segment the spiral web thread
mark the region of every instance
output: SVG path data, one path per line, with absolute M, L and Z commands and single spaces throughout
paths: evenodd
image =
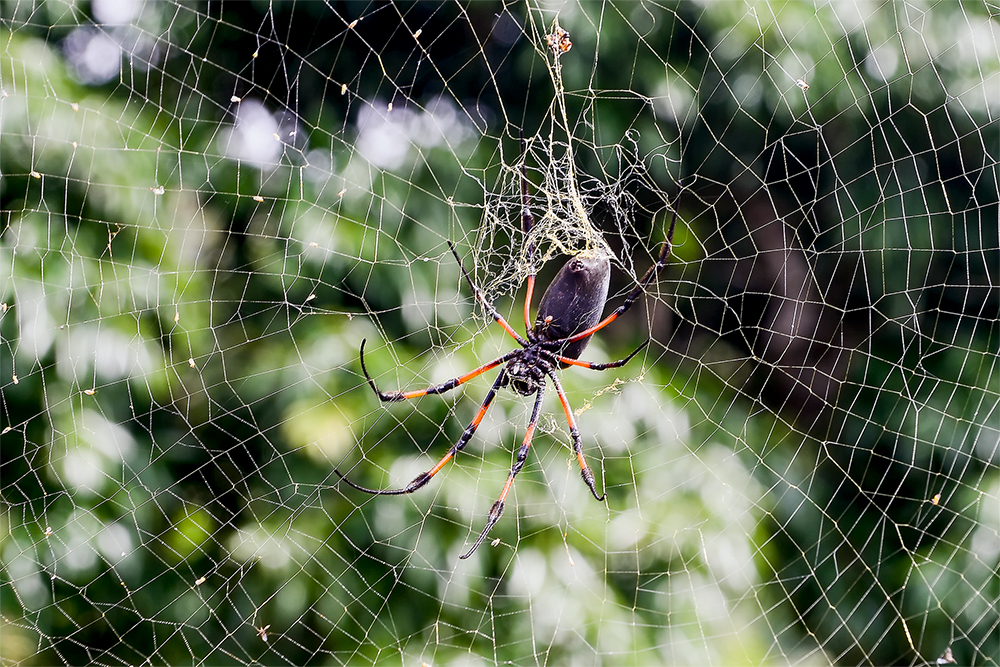
M 3 664 L 804 664 L 997 664 L 1000 660 L 1000 336 L 998 181 L 1000 42 L 997 7 L 988 3 L 530 4 L 121 3 L 102 0 L 88 5 L 13 2 L 0 7 L 0 450 L 0 656 Z M 381 405 L 360 373 L 358 348 L 382 390 L 421 388 L 465 373 L 515 346 L 477 303 L 446 244 L 451 241 L 485 297 L 520 331 L 526 276 L 538 269 L 535 303 L 567 256 L 602 248 L 613 255 L 609 314 L 653 264 L 675 208 L 679 215 L 672 259 L 633 308 L 595 337 L 583 357 L 600 362 L 621 358 L 648 338 L 650 346 L 621 369 L 561 371 L 604 504 L 582 485 L 562 409 L 549 390 L 531 451 L 499 522 L 472 559 L 459 560 L 483 527 L 526 429 L 532 401 L 503 389 L 466 449 L 417 494 L 373 498 L 339 483 L 334 467 L 366 487 L 399 488 L 443 456 L 473 418 L 497 370 L 440 396 Z M 522 173 L 536 226 L 527 238 L 522 230 Z M 573 47 L 552 48 L 563 28 Z

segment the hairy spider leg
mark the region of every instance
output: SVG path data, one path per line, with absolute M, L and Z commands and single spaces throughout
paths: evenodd
M 520 350 L 514 350 L 461 376 L 449 380 L 438 385 L 419 390 L 384 392 L 378 389 L 373 379 L 367 371 L 364 360 L 364 351 L 366 339 L 363 339 L 360 349 L 360 360 L 363 372 L 370 387 L 383 402 L 395 402 L 417 398 L 427 395 L 444 393 L 457 387 L 493 368 L 506 362 L 517 354 Z
M 492 506 L 489 513 L 487 523 L 479 537 L 470 549 L 463 555 L 459 557 L 466 560 L 474 553 L 485 539 L 489 532 L 501 517 L 505 506 L 505 500 L 513 485 L 515 477 L 523 467 L 530 448 L 540 411 L 545 385 L 541 383 L 536 393 L 536 398 L 529 423 L 515 462 L 512 466 L 505 484 L 498 499 Z
M 526 293 L 524 305 L 524 318 L 526 330 L 529 340 L 534 341 L 534 335 L 530 315 L 530 309 L 536 277 L 534 262 L 534 243 L 528 241 L 528 253 L 529 273 L 527 277 Z M 522 158 L 521 173 L 522 181 L 521 185 L 522 203 L 522 225 L 526 242 L 534 225 L 534 220 L 530 209 L 528 197 L 528 180 L 526 174 L 525 142 L 522 136 L 521 141 L 521 150 Z
M 616 368 L 623 366 L 648 345 L 649 341 L 646 340 L 625 358 L 612 362 L 600 363 L 575 359 L 558 355 L 554 355 L 557 360 L 562 363 L 599 371 Z
M 667 264 L 671 253 L 673 236 L 677 217 L 677 209 L 675 203 L 675 209 L 667 235 L 657 262 L 649 269 L 633 290 L 619 307 L 603 320 L 594 326 L 579 333 L 561 340 L 552 342 L 562 344 L 574 342 L 592 335 L 605 327 L 615 320 L 630 308 L 649 284 Z
M 494 306 L 487 301 L 473 281 L 471 276 L 464 266 L 453 244 L 449 239 L 448 244 L 458 263 L 465 277 L 476 297 L 487 311 L 501 327 L 523 347 L 528 347 L 530 342 L 518 334 L 495 308 Z
M 431 469 L 418 475 L 402 489 L 372 489 L 356 484 L 336 469 L 334 471 L 343 481 L 353 488 L 372 495 L 402 495 L 412 493 L 421 488 L 467 445 L 473 436 L 500 388 L 507 381 L 506 372 L 502 369 L 481 405 L 476 415 L 457 442 L 450 449 Z
M 586 462 L 584 456 L 581 438 L 572 409 L 564 390 L 555 372 L 548 371 L 547 375 L 552 380 L 563 408 L 570 431 L 574 453 L 581 469 L 581 476 L 591 491 L 595 499 L 602 502 L 607 494 L 598 494 L 595 487 L 595 476 L 592 470 Z

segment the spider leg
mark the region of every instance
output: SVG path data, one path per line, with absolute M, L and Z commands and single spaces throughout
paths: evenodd
M 448 244 L 457 261 L 464 275 L 476 297 L 487 311 L 502 328 L 521 345 L 526 347 L 530 344 L 528 340 L 519 335 L 495 308 L 494 306 L 487 301 L 473 281 L 471 276 L 463 265 L 455 247 L 449 239 Z
M 529 273 L 527 277 L 526 295 L 524 305 L 524 318 L 526 330 L 529 340 L 534 340 L 533 327 L 530 316 L 530 309 L 536 277 L 534 262 L 534 242 L 528 242 L 528 253 Z M 522 181 L 521 185 L 522 203 L 522 225 L 526 241 L 534 224 L 534 219 L 530 209 L 528 197 L 528 181 L 526 173 L 525 143 L 522 135 L 521 142 L 522 161 L 521 170 Z
M 360 360 L 363 372 L 369 385 L 382 402 L 396 402 L 420 397 L 431 394 L 445 393 L 495 367 L 504 363 L 521 351 L 514 350 L 463 375 L 440 384 L 420 390 L 384 392 L 378 389 L 373 379 L 367 371 L 364 360 L 364 350 L 366 339 L 363 339 L 360 349 Z
M 412 493 L 425 485 L 459 452 L 466 446 L 476 431 L 501 386 L 507 381 L 506 373 L 502 370 L 486 396 L 476 415 L 457 442 L 450 449 L 431 469 L 418 475 L 402 489 L 372 489 L 356 484 L 336 469 L 334 471 L 342 480 L 354 489 L 373 495 L 402 495 Z
M 475 552 L 485 539 L 489 532 L 501 517 L 505 506 L 505 500 L 513 485 L 515 477 L 523 468 L 533 437 L 540 411 L 544 390 L 544 384 L 540 384 L 537 391 L 535 403 L 529 423 L 515 462 L 512 466 L 504 487 L 498 499 L 491 507 L 486 525 L 482 532 L 474 544 L 464 555 L 460 556 L 461 559 L 467 559 Z
M 672 248 L 672 241 L 677 218 L 677 209 L 675 203 L 675 209 L 667 235 L 657 262 L 650 268 L 620 306 L 603 320 L 594 326 L 570 337 L 552 342 L 561 344 L 574 342 L 592 335 L 610 324 L 628 310 L 662 269 L 668 263 Z
M 553 382 L 570 428 L 570 433 L 573 443 L 573 450 L 581 469 L 582 478 L 598 501 L 603 501 L 607 494 L 598 494 L 595 487 L 595 476 L 591 468 L 587 464 L 583 452 L 581 436 L 577 427 L 575 418 L 563 388 L 555 372 L 548 371 L 547 374 Z
M 598 363 L 589 361 L 585 361 L 557 355 L 554 355 L 559 362 L 564 364 L 577 366 L 593 370 L 601 371 L 620 367 L 624 365 L 648 345 L 648 340 L 643 343 L 626 357 L 617 361 L 605 363 Z

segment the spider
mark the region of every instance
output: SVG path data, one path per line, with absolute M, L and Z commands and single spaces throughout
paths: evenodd
M 572 43 L 570 39 L 570 33 L 564 29 L 557 26 L 552 34 L 546 35 L 546 41 L 549 47 L 552 48 L 556 55 L 560 55 L 569 51 L 572 47 Z
M 595 485 L 595 475 L 585 460 L 580 432 L 556 370 L 576 366 L 599 371 L 621 367 L 647 346 L 648 340 L 622 359 L 607 363 L 598 363 L 578 359 L 592 335 L 609 325 L 629 309 L 668 262 L 677 216 L 677 203 L 659 258 L 611 315 L 601 319 L 610 284 L 610 258 L 604 253 L 581 253 L 568 260 L 543 294 L 533 327 L 529 316 L 535 280 L 532 244 L 528 249 L 530 272 L 527 278 L 524 314 L 526 337 L 521 336 L 485 298 L 464 266 L 453 244 L 449 246 L 475 296 L 489 315 L 521 346 L 465 374 L 434 386 L 418 390 L 385 392 L 379 389 L 364 364 L 365 339 L 360 345 L 360 363 L 367 382 L 382 402 L 396 402 L 447 392 L 498 366 L 503 366 L 475 416 L 456 443 L 431 469 L 418 475 L 402 489 L 370 489 L 357 484 L 335 469 L 335 473 L 352 488 L 373 495 L 399 495 L 413 493 L 427 484 L 470 441 L 499 390 L 508 387 L 520 395 L 536 397 L 523 441 L 498 499 L 491 507 L 486 525 L 472 547 L 459 558 L 467 559 L 477 550 L 503 513 L 506 498 L 526 460 L 539 416 L 547 378 L 551 380 L 562 406 L 570 431 L 574 454 L 580 467 L 582 477 L 595 499 L 602 502 L 607 494 L 598 494 Z M 535 223 L 528 202 L 527 177 L 522 164 L 522 226 L 526 237 Z

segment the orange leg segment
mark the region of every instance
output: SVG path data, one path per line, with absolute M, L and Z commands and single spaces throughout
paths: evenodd
M 532 441 L 540 411 L 544 390 L 544 383 L 537 390 L 535 403 L 529 423 L 515 462 L 512 466 L 505 484 L 498 499 L 492 506 L 489 513 L 487 524 L 478 538 L 469 551 L 459 557 L 466 560 L 475 552 L 485 539 L 488 533 L 499 520 L 504 510 L 506 498 L 512 488 L 516 476 L 524 466 Z
M 463 449 L 471 439 L 476 431 L 495 397 L 498 390 L 506 382 L 506 373 L 502 371 L 487 394 L 476 415 L 457 442 L 451 448 L 431 469 L 416 476 L 411 482 L 401 489 L 372 489 L 358 485 L 345 476 L 336 469 L 334 471 L 343 481 L 353 488 L 372 495 L 400 495 L 412 493 L 425 485 L 451 460 Z
M 419 390 L 407 391 L 398 391 L 384 392 L 378 389 L 373 379 L 368 372 L 364 360 L 364 351 L 366 340 L 362 340 L 360 351 L 360 359 L 363 372 L 368 383 L 377 396 L 384 402 L 394 402 L 421 397 L 427 395 L 447 392 L 497 366 L 504 363 L 517 354 L 517 350 L 508 353 L 464 375 L 447 381 L 442 384 Z
M 555 373 L 551 373 L 547 376 L 552 380 L 563 408 L 570 431 L 571 438 L 573 442 L 573 449 L 581 470 L 582 477 L 595 498 L 599 501 L 605 500 L 605 494 L 598 494 L 595 485 L 595 475 L 586 462 L 583 451 L 581 437 L 572 410 L 562 386 Z
M 626 357 L 617 361 L 605 363 L 600 363 L 580 360 L 562 356 L 556 356 L 559 362 L 564 364 L 576 366 L 598 371 L 620 367 L 624 365 L 648 345 L 648 340 Z

